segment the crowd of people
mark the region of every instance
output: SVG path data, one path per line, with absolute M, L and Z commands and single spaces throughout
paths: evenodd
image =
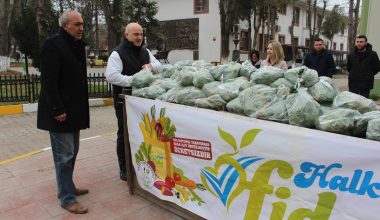
M 85 45 L 82 39 L 84 30 L 82 16 L 76 11 L 70 10 L 62 13 L 59 19 L 59 32 L 44 42 L 41 52 L 41 89 L 38 106 L 37 128 L 49 131 L 56 174 L 56 179 L 58 191 L 57 196 L 60 201 L 61 207 L 75 214 L 82 214 L 89 210 L 77 201 L 76 196 L 87 194 L 90 190 L 77 187 L 73 180 L 73 173 L 76 159 L 79 149 L 79 142 L 80 130 L 90 128 Z M 116 149 L 119 166 L 120 180 L 127 181 L 127 174 L 124 144 L 123 105 L 118 96 L 123 88 L 131 86 L 132 76 L 136 73 L 145 68 L 157 73 L 161 64 L 152 54 L 149 50 L 143 47 L 143 28 L 137 23 L 129 23 L 125 29 L 123 42 L 109 56 L 106 72 L 106 78 L 113 86 L 113 94 L 115 113 L 118 123 L 117 140 Z M 370 91 L 373 87 L 374 77 L 380 70 L 380 62 L 377 54 L 367 40 L 366 36 L 361 35 L 356 37 L 354 52 L 348 55 L 347 66 L 349 73 L 349 91 L 368 97 Z M 322 39 L 318 38 L 314 42 L 314 49 L 304 57 L 303 64 L 308 67 L 317 71 L 320 76 L 332 77 L 336 70 L 333 57 L 329 51 L 325 49 Z M 284 53 L 281 43 L 272 39 L 267 45 L 266 58 L 261 61 L 259 52 L 254 50 L 250 53 L 249 60 L 255 67 L 271 66 L 280 68 L 286 71 L 288 66 L 284 59 Z

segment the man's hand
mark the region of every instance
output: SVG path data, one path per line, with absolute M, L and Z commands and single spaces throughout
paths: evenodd
M 63 114 L 55 117 L 54 117 L 57 121 L 62 122 L 64 122 L 66 119 L 66 113 Z
M 150 70 L 150 72 L 153 68 L 151 64 L 145 64 L 141 67 L 144 69 L 146 68 Z

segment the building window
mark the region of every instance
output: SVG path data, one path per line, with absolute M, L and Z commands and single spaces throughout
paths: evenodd
M 344 50 L 343 46 L 344 47 L 343 43 L 341 43 L 340 46 L 340 51 L 343 51 Z
M 286 15 L 287 7 L 286 3 L 285 5 L 282 5 L 279 9 L 279 13 L 285 15 Z
M 278 41 L 283 45 L 285 44 L 285 35 L 279 35 L 278 37 Z
M 322 20 L 322 15 L 318 14 L 317 17 L 317 28 L 321 28 Z
M 295 25 L 298 26 L 299 26 L 300 16 L 300 8 L 296 7 L 294 9 Z
M 305 41 L 305 47 L 310 47 L 310 39 L 306 38 Z
M 335 41 L 333 44 L 333 50 L 336 50 L 337 43 Z
M 311 27 L 311 20 L 310 13 L 308 10 L 306 13 L 306 27 L 309 28 Z
M 299 38 L 298 37 L 294 37 L 293 40 L 293 42 L 295 46 L 299 46 L 299 42 L 298 44 Z
M 248 51 L 248 31 L 241 31 L 240 35 L 239 50 L 244 51 Z
M 198 14 L 207 13 L 209 12 L 209 1 L 207 0 L 194 0 L 194 14 Z

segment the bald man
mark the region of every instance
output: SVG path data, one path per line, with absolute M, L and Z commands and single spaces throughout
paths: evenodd
M 130 23 L 126 26 L 125 30 L 123 42 L 116 48 L 112 52 L 108 60 L 106 72 L 106 78 L 113 86 L 113 95 L 115 112 L 118 121 L 117 142 L 116 148 L 120 172 L 120 179 L 126 181 L 126 164 L 124 144 L 123 108 L 122 100 L 117 97 L 119 95 L 124 87 L 131 87 L 132 76 L 144 68 L 150 69 L 153 73 L 157 73 L 161 65 L 159 61 L 154 57 L 150 51 L 142 46 L 143 40 L 143 28 L 137 23 Z

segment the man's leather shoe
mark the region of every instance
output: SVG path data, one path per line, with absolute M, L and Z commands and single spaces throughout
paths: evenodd
M 86 189 L 77 188 L 75 194 L 77 196 L 79 196 L 84 195 L 89 193 L 89 191 L 90 190 Z
M 75 196 L 79 196 L 84 195 L 89 193 L 89 191 L 90 190 L 86 189 L 77 188 L 75 194 Z M 61 196 L 57 195 L 58 199 L 60 199 L 60 197 Z
M 83 214 L 88 212 L 88 208 L 87 208 L 83 206 L 78 202 L 76 202 L 72 204 L 62 205 L 61 207 L 66 210 L 72 213 L 77 214 Z
M 120 179 L 124 181 L 127 181 L 127 176 L 125 172 L 120 172 Z

